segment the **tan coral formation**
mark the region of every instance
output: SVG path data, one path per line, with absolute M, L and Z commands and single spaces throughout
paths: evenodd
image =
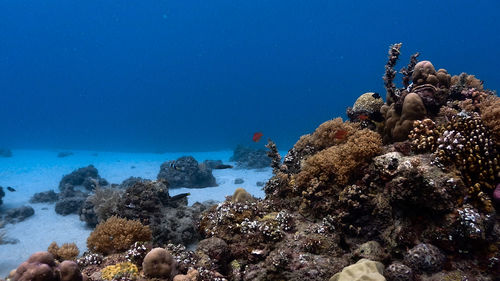
M 142 225 L 139 221 L 133 220 L 129 220 L 115 216 L 113 216 L 101 223 L 100 223 L 90 235 L 87 240 L 87 246 L 90 250 L 98 253 L 107 254 L 114 253 L 126 250 L 137 241 L 150 241 L 152 238 L 152 233 L 149 227 Z

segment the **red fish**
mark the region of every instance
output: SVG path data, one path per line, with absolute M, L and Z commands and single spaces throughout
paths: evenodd
M 348 132 L 345 130 L 340 129 L 342 130 L 337 130 L 334 135 L 335 140 L 336 139 L 340 139 L 341 140 L 345 138 Z
M 261 132 L 256 132 L 255 134 L 254 132 L 253 138 L 252 138 L 254 142 L 259 142 L 261 138 L 263 135 L 263 133 Z
M 359 115 L 358 118 L 363 121 L 368 119 L 370 118 L 366 115 L 362 114 L 363 115 Z

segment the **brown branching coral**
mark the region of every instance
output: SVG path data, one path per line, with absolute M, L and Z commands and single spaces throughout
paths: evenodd
M 407 66 L 407 67 L 402 68 L 400 71 L 401 74 L 403 74 L 403 84 L 406 89 L 410 84 L 411 78 L 414 71 L 415 65 L 416 65 L 418 61 L 419 51 L 411 56 L 410 61 Z
M 100 223 L 87 239 L 87 246 L 89 250 L 104 254 L 108 254 L 127 250 L 133 243 L 140 241 L 150 241 L 152 238 L 152 233 L 148 226 L 142 225 L 139 221 L 123 219 L 116 216 L 112 216 L 104 222 Z
M 297 190 L 303 198 L 303 207 L 308 207 L 313 200 L 320 200 L 324 197 L 333 196 L 336 192 L 331 185 L 342 185 L 347 184 L 354 171 L 361 166 L 366 163 L 373 157 L 381 152 L 382 142 L 380 135 L 377 133 L 367 129 L 356 131 L 356 132 L 347 139 L 346 143 L 339 145 L 332 146 L 324 150 L 317 153 L 306 160 L 302 169 L 299 173 L 293 176 L 293 180 L 297 186 Z
M 494 138 L 497 146 L 500 146 L 500 97 L 491 95 L 484 99 L 479 106 L 481 113 L 481 118 L 485 126 L 491 131 Z
M 386 90 L 386 101 L 389 105 L 397 99 L 397 90 L 396 86 L 393 81 L 397 73 L 394 69 L 400 54 L 400 49 L 403 43 L 398 43 L 390 46 L 388 55 L 389 55 L 388 61 L 385 67 L 385 73 L 383 77 L 384 83 Z
M 115 188 L 107 187 L 100 187 L 98 184 L 95 189 L 95 194 L 89 196 L 87 200 L 91 202 L 94 206 L 94 210 L 97 216 L 98 222 L 102 222 L 118 212 L 118 208 L 121 197 L 123 191 Z
M 349 122 L 343 122 L 341 118 L 335 118 L 321 124 L 312 134 L 308 134 L 301 137 L 294 146 L 287 154 L 284 159 L 284 163 L 288 172 L 291 173 L 297 173 L 301 168 L 302 161 L 308 156 L 331 146 L 344 143 L 348 137 L 352 135 L 358 128 L 358 124 Z
M 47 251 L 53 255 L 55 259 L 60 260 L 58 261 L 71 260 L 75 260 L 79 254 L 79 250 L 76 244 L 74 243 L 65 243 L 60 247 L 58 246 L 56 242 L 52 242 L 49 246 Z
M 267 152 L 267 156 L 271 159 L 271 166 L 273 169 L 274 174 L 280 170 L 281 162 L 281 157 L 278 151 L 276 144 L 270 139 L 268 139 L 268 144 L 267 144 L 264 146 L 270 150 Z

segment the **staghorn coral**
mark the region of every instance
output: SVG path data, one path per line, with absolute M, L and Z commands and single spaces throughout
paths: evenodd
M 419 52 L 417 52 L 410 57 L 410 61 L 407 66 L 401 69 L 399 73 L 403 74 L 403 86 L 407 89 L 410 85 L 411 78 L 413 74 L 415 67 L 418 62 L 418 56 L 420 55 Z
M 148 226 L 143 226 L 139 221 L 123 219 L 116 216 L 112 216 L 104 222 L 100 223 L 87 239 L 87 246 L 89 250 L 104 254 L 108 254 L 126 250 L 137 241 L 150 241 L 152 237 L 151 231 Z
M 386 90 L 386 100 L 389 105 L 398 99 L 398 92 L 396 86 L 393 81 L 397 73 L 394 69 L 400 54 L 400 49 L 403 43 L 398 43 L 390 46 L 388 56 L 389 54 L 389 58 L 387 63 L 385 66 L 385 73 L 383 77 L 384 83 Z
M 79 254 L 79 250 L 76 244 L 74 243 L 65 243 L 60 247 L 58 246 L 56 242 L 52 242 L 49 246 L 47 251 L 51 253 L 54 257 L 56 259 L 60 261 L 69 260 L 76 260 L 76 258 Z

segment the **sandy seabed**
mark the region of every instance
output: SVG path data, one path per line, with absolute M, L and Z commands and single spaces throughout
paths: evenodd
M 46 250 L 50 243 L 54 241 L 59 244 L 75 242 L 79 248 L 81 253 L 86 250 L 86 239 L 92 230 L 81 221 L 77 215 L 62 216 L 55 213 L 53 204 L 32 204 L 28 201 L 34 193 L 45 191 L 52 189 L 58 193 L 58 185 L 63 175 L 71 173 L 75 169 L 92 164 L 98 169 L 100 176 L 112 183 L 119 183 L 131 176 L 149 179 L 156 179 L 161 163 L 168 160 L 173 160 L 185 155 L 190 155 L 196 158 L 199 162 L 209 159 L 227 162 L 232 155 L 232 151 L 168 153 L 161 154 L 143 153 L 129 153 L 82 151 L 73 151 L 73 155 L 62 158 L 56 157 L 59 151 L 39 150 L 14 150 L 12 158 L 0 158 L 0 186 L 3 186 L 6 194 L 3 199 L 4 204 L 0 206 L 2 212 L 10 208 L 26 205 L 32 206 L 35 211 L 35 215 L 18 224 L 7 224 L 3 229 L 8 239 L 17 239 L 19 243 L 0 245 L 0 276 L 7 276 L 10 270 L 14 269 L 32 253 L 37 251 Z M 237 187 L 242 187 L 256 197 L 264 197 L 262 187 L 257 186 L 256 182 L 266 182 L 272 175 L 272 171 L 269 167 L 265 169 L 236 169 L 214 170 L 213 173 L 217 181 L 218 187 L 198 189 L 182 188 L 170 189 L 170 196 L 189 191 L 189 204 L 199 201 L 212 200 L 223 201 L 226 196 L 232 194 Z M 233 181 L 237 178 L 243 179 L 244 183 L 235 185 Z M 8 185 L 15 188 L 15 193 L 5 190 Z

